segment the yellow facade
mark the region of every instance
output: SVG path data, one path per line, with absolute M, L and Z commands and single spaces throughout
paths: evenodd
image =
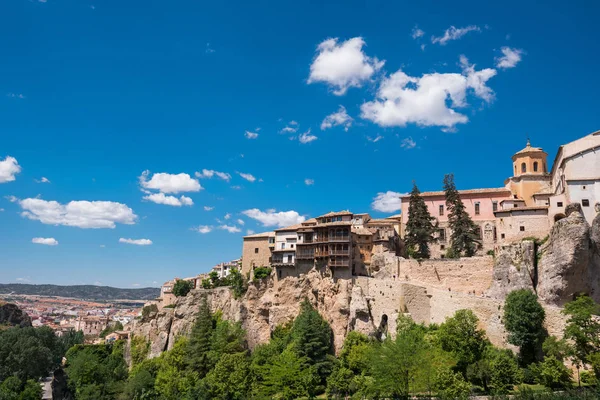
M 536 206 L 535 200 L 533 195 L 550 189 L 551 185 L 550 178 L 547 168 L 547 153 L 540 148 L 532 147 L 528 139 L 526 147 L 512 156 L 513 166 L 513 176 L 507 180 L 507 186 L 516 198 L 524 200 L 527 207 Z

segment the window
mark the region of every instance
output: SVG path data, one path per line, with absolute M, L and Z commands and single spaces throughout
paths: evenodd
M 282 276 L 282 272 L 279 268 L 278 270 L 278 277 L 280 280 Z
M 505 239 L 505 235 L 503 232 L 501 235 L 501 239 Z
M 281 243 L 281 249 L 285 249 L 285 243 Z
M 481 203 L 477 202 L 475 204 L 475 215 L 480 215 L 480 204 Z
M 498 203 L 497 201 L 493 201 L 492 206 L 493 204 L 493 210 L 495 213 L 498 209 Z
M 520 226 L 520 231 L 523 232 L 525 231 L 525 227 L 524 226 Z
M 294 244 L 291 244 L 291 248 L 294 248 Z
M 518 204 L 516 202 L 513 206 L 514 208 L 518 208 Z
M 584 184 L 582 187 L 582 190 L 586 190 L 586 186 Z
M 445 248 L 445 245 L 441 245 L 440 248 L 442 250 L 446 249 Z
M 563 207 L 563 202 L 557 202 L 557 207 Z
M 273 237 L 269 237 L 269 241 L 268 239 L 269 244 L 274 244 L 275 242 L 275 238 Z
M 444 215 L 444 205 L 439 205 L 439 215 L 442 216 Z
M 537 161 L 533 163 L 533 171 L 536 172 L 538 171 L 538 163 Z
M 444 241 L 446 240 L 445 229 L 439 229 L 438 232 L 438 237 L 440 241 Z
M 585 207 L 589 207 L 589 199 L 582 199 L 582 206 Z
M 255 248 L 254 250 L 255 254 L 259 253 L 259 248 Z
M 523 163 L 521 165 L 521 172 L 524 173 L 526 172 L 526 165 L 527 164 Z

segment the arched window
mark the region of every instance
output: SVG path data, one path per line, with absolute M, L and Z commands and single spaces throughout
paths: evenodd
M 533 171 L 536 172 L 538 171 L 538 163 L 537 161 L 533 163 Z
M 524 173 L 526 172 L 526 164 L 523 162 L 521 165 L 521 172 Z

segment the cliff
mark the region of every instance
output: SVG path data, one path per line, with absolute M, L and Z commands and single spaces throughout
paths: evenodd
M 390 253 L 381 253 L 373 256 L 373 277 L 352 276 L 346 271 L 336 270 L 334 279 L 326 269 L 313 269 L 304 274 L 278 279 L 274 276 L 263 282 L 251 284 L 243 298 L 235 299 L 228 288 L 191 291 L 186 297 L 178 298 L 173 308 L 163 309 L 142 321 L 136 321 L 133 333 L 149 340 L 151 344 L 150 357 L 154 357 L 171 348 L 176 337 L 189 332 L 203 296 L 207 296 L 212 312 L 219 310 L 227 320 L 240 321 L 247 332 L 249 347 L 268 341 L 275 326 L 291 321 L 298 315 L 301 301 L 306 297 L 332 326 L 335 349 L 339 350 L 347 333 L 352 330 L 376 336 L 394 334 L 398 314 L 408 314 L 417 322 L 440 323 L 460 309 L 470 308 L 480 319 L 480 324 L 494 345 L 508 347 L 502 319 L 505 296 L 514 289 L 529 288 L 537 292 L 547 314 L 546 328 L 550 334 L 561 335 L 565 321 L 560 307 L 577 293 L 586 292 L 600 302 L 599 277 L 600 261 L 600 217 L 596 218 L 590 228 L 576 207 L 571 207 L 566 218 L 556 222 L 546 242 L 527 240 L 498 248 L 495 256 L 433 260 L 408 260 Z

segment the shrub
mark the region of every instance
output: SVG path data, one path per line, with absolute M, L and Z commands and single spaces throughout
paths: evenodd
M 570 370 L 559 360 L 552 356 L 544 358 L 544 361 L 539 364 L 539 383 L 545 386 L 553 389 L 566 388 L 571 385 L 572 375 Z
M 254 279 L 261 280 L 267 278 L 271 275 L 272 271 L 272 269 L 268 267 L 261 266 L 254 269 Z
M 136 366 L 142 362 L 147 358 L 150 348 L 150 342 L 148 342 L 141 336 L 133 336 L 131 340 L 131 354 L 132 366 Z
M 213 287 L 212 285 L 212 281 L 209 279 L 203 279 L 201 283 L 203 288 L 205 289 L 209 289 Z
M 193 283 L 191 281 L 183 280 L 182 281 L 181 279 L 176 281 L 173 287 L 172 292 L 175 296 L 179 297 L 183 297 L 187 295 L 193 287 Z
M 153 317 L 158 313 L 158 308 L 156 304 L 151 304 L 143 307 L 142 312 L 142 322 L 146 322 L 149 319 Z
M 447 249 L 445 254 L 445 258 L 454 259 L 460 258 L 460 254 L 456 252 L 451 248 L 451 247 Z
M 486 254 L 491 256 L 494 257 L 495 257 L 495 251 L 492 249 L 491 249 L 487 251 Z

